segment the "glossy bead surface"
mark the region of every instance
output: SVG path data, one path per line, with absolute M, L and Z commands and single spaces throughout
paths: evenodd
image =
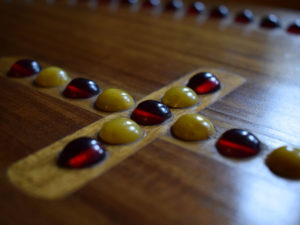
M 294 34 L 300 35 L 300 21 L 297 21 L 293 23 L 288 26 L 287 31 L 288 32 Z
M 217 140 L 216 147 L 219 153 L 225 156 L 235 158 L 245 158 L 253 156 L 259 153 L 260 151 L 260 143 L 257 137 L 256 137 L 251 133 L 247 131 L 240 129 L 232 129 L 227 131 Z
M 260 25 L 261 27 L 269 29 L 272 29 L 280 27 L 280 23 L 279 20 L 276 15 L 272 14 L 271 14 L 267 16 L 262 19 Z
M 243 24 L 245 24 L 253 22 L 254 18 L 254 16 L 252 12 L 253 11 L 251 11 L 247 9 L 246 9 L 242 11 L 237 14 L 235 18 L 235 22 Z
M 12 77 L 19 78 L 28 77 L 36 74 L 40 72 L 41 70 L 41 66 L 37 63 L 39 62 L 29 59 L 21 59 L 13 64 L 9 71 L 7 72 L 7 76 Z
M 143 132 L 140 126 L 136 123 L 130 119 L 126 118 L 116 118 L 105 123 L 102 127 L 99 134 L 99 138 L 106 143 L 111 144 L 127 144 L 133 142 L 137 140 L 143 136 Z
M 89 98 L 96 95 L 100 93 L 101 89 L 98 86 L 94 81 L 83 78 L 75 78 L 69 83 L 63 92 L 63 95 L 68 98 L 78 99 Z
M 112 88 L 103 91 L 98 97 L 95 103 L 96 108 L 102 111 L 109 112 L 114 112 L 123 111 L 128 109 L 132 107 L 135 103 L 133 98 L 126 92 L 120 89 Z
M 219 80 L 211 73 L 205 72 L 202 72 L 195 74 L 189 81 L 187 85 L 187 86 L 194 90 L 197 94 L 207 94 L 212 93 L 217 91 L 221 88 L 221 84 Z
M 158 101 L 152 100 L 148 100 L 141 102 L 135 109 L 132 113 L 131 118 L 139 124 L 144 125 L 155 125 L 163 123 L 163 122 L 172 117 L 172 115 L 168 107 L 162 103 Z
M 183 8 L 183 4 L 182 0 L 172 0 L 168 2 L 166 6 L 166 10 L 178 10 L 182 8 Z
M 57 163 L 59 166 L 67 168 L 82 168 L 91 166 L 104 160 L 106 156 L 106 150 L 102 147 L 98 141 L 92 138 L 86 137 L 81 137 L 83 138 L 79 138 L 72 141 L 68 144 L 66 146 L 61 153 L 58 158 Z
M 190 88 L 182 86 L 178 86 L 176 87 L 170 88 L 164 95 L 162 99 L 162 103 L 170 107 L 175 108 L 181 108 L 190 107 L 198 103 L 199 99 L 196 93 Z
M 212 9 L 210 13 L 210 17 L 212 18 L 221 19 L 227 17 L 229 13 L 229 11 L 227 7 L 223 5 L 219 5 L 221 6 L 218 6 Z
M 188 13 L 193 14 L 200 14 L 204 12 L 205 10 L 205 6 L 202 2 L 198 1 L 195 1 L 194 3 L 193 1 L 188 10 Z
M 206 118 L 198 114 L 191 113 L 193 114 L 186 114 L 182 116 L 175 122 L 171 128 L 171 131 L 174 136 L 179 139 L 186 141 L 196 141 L 208 139 L 214 132 L 214 127 L 212 123 Z
M 272 172 L 280 176 L 288 178 L 299 179 L 300 177 L 300 149 L 298 148 L 293 148 L 285 146 L 276 149 L 267 156 L 266 163 L 267 165 Z
M 58 67 L 48 67 L 44 69 L 37 75 L 37 76 L 34 82 L 35 82 L 35 84 L 41 87 L 55 87 L 67 84 L 70 80 L 70 78 L 65 71 Z

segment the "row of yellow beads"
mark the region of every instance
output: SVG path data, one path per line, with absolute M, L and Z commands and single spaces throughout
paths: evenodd
M 202 116 L 197 114 L 185 114 L 178 119 L 173 125 L 171 129 L 172 134 L 177 138 L 186 141 L 198 141 L 208 139 L 214 132 L 214 128 L 212 124 L 209 120 Z M 143 135 L 143 131 L 141 127 L 137 123 L 130 119 L 126 118 L 117 118 L 109 121 L 104 124 L 101 129 L 99 133 L 99 138 L 106 143 L 113 144 L 126 144 L 139 140 Z

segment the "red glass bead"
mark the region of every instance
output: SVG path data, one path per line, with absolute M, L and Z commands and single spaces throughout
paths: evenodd
M 172 0 L 168 2 L 166 6 L 166 10 L 178 10 L 182 8 L 183 8 L 183 4 L 182 0 Z
M 85 98 L 89 98 L 96 95 L 100 93 L 101 89 L 99 87 L 94 81 L 83 78 L 75 78 L 69 83 L 63 92 L 63 95 L 68 98 L 79 99 Z
M 198 73 L 191 78 L 188 83 L 187 86 L 191 88 L 198 94 L 207 94 L 212 93 L 218 91 L 221 87 L 220 81 L 211 73 L 207 72 L 202 72 Z
M 239 129 L 232 129 L 227 131 L 217 140 L 216 147 L 219 153 L 225 156 L 235 158 L 245 158 L 253 156 L 259 153 L 260 149 L 260 143 L 257 137 L 256 137 L 251 133 L 247 131 Z
M 14 63 L 10 69 L 7 73 L 7 76 L 14 77 L 18 78 L 27 77 L 34 75 L 40 72 L 41 71 L 41 67 L 38 63 L 37 61 L 29 59 L 23 59 Z
M 297 21 L 295 22 L 288 26 L 290 27 L 287 28 L 287 32 L 294 34 L 300 35 L 300 21 Z
M 203 13 L 205 9 L 205 5 L 203 3 L 199 1 L 196 1 L 192 3 L 188 11 L 188 13 L 193 14 L 199 14 Z
M 144 1 L 143 5 L 147 7 L 156 7 L 160 5 L 161 1 L 159 0 L 148 0 Z
M 162 103 L 158 101 L 152 100 L 147 100 L 142 102 L 135 108 L 136 109 L 132 112 L 131 119 L 132 119 L 136 122 L 141 125 L 155 125 L 163 123 L 163 122 L 172 117 L 172 115 L 168 107 Z
M 235 22 L 243 24 L 246 24 L 252 22 L 254 20 L 254 16 L 252 12 L 253 11 L 251 11 L 247 9 L 244 10 L 237 14 L 235 18 Z
M 65 147 L 61 153 L 58 158 L 57 164 L 62 167 L 69 168 L 81 168 L 88 167 L 105 159 L 106 155 L 106 151 L 100 144 L 97 140 L 90 138 L 86 137 L 82 137 L 72 141 Z
M 210 13 L 210 17 L 212 18 L 221 19 L 227 17 L 229 13 L 229 11 L 227 7 L 223 5 L 219 5 L 221 6 L 218 6 L 212 9 Z
M 276 15 L 272 14 L 269 15 L 263 18 L 260 24 L 261 27 L 269 29 L 272 29 L 280 27 L 280 23 L 279 20 Z

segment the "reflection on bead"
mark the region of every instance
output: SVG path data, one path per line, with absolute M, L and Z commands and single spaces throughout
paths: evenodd
M 139 124 L 144 125 L 155 125 L 163 123 L 163 122 L 172 117 L 172 115 L 168 107 L 162 103 L 158 101 L 152 100 L 148 100 L 141 102 L 135 109 L 132 113 L 131 118 Z
M 142 129 L 141 128 L 138 124 L 131 120 L 127 118 L 116 118 L 105 123 L 102 127 L 99 134 L 100 139 L 106 143 L 111 144 L 127 144 L 135 141 L 142 137 L 143 133 Z
M 211 18 L 221 19 L 227 17 L 229 13 L 229 11 L 227 7 L 223 5 L 219 5 L 221 6 L 218 6 L 212 9 L 210 15 Z
M 173 125 L 171 129 L 172 134 L 177 138 L 186 141 L 198 141 L 208 139 L 214 132 L 214 127 L 212 123 L 206 118 L 200 115 L 192 113 L 193 114 L 186 114 L 180 117 Z
M 300 177 L 300 149 L 298 148 L 293 148 L 285 146 L 284 146 L 274 150 L 274 151 L 269 154 L 266 160 L 266 163 L 268 167 L 269 167 L 271 171 L 280 176 L 288 178 L 299 179 Z
M 188 10 L 188 13 L 195 14 L 200 14 L 204 12 L 205 10 L 205 6 L 202 2 L 198 1 L 193 1 Z
M 91 166 L 104 160 L 106 156 L 106 151 L 100 144 L 97 140 L 91 138 L 85 137 L 81 137 L 83 138 L 79 138 L 72 141 L 65 147 L 61 153 L 58 158 L 57 163 L 60 167 L 71 168 L 82 168 Z
M 43 87 L 55 87 L 67 84 L 70 80 L 70 78 L 65 71 L 60 68 L 56 67 L 48 67 L 44 69 L 37 75 L 37 76 L 34 82 L 35 82 L 36 85 Z
M 145 0 L 143 5 L 147 7 L 156 7 L 160 5 L 161 1 L 159 0 Z
M 167 3 L 166 8 L 166 10 L 178 10 L 182 8 L 183 8 L 183 4 L 182 0 L 171 0 Z
M 7 73 L 7 76 L 12 77 L 20 78 L 27 77 L 34 75 L 40 72 L 41 71 L 41 67 L 38 63 L 37 61 L 29 59 L 21 59 L 14 63 L 10 69 Z
M 256 137 L 251 133 L 247 131 L 239 129 L 232 129 L 227 131 L 217 140 L 216 147 L 219 153 L 225 156 L 235 158 L 245 158 L 253 156 L 259 153 L 260 149 L 260 143 L 257 137 Z
M 182 86 L 178 86 L 176 87 L 170 88 L 165 94 L 162 99 L 162 103 L 170 107 L 175 108 L 181 108 L 190 107 L 198 103 L 199 100 L 197 94 L 190 88 Z
M 126 92 L 120 89 L 112 88 L 103 91 L 98 97 L 95 103 L 96 108 L 102 111 L 109 112 L 114 112 L 123 111 L 128 109 L 132 107 L 135 103 L 133 98 Z
M 99 94 L 101 89 L 98 86 L 94 81 L 83 78 L 75 78 L 77 79 L 73 79 L 67 86 L 63 92 L 63 94 L 64 96 L 69 98 L 78 99 L 89 98 L 98 94 Z
M 254 18 L 254 16 L 252 12 L 253 11 L 251 11 L 247 9 L 246 9 L 242 11 L 237 14 L 235 18 L 235 22 L 243 24 L 247 24 L 248 23 L 253 22 Z
M 212 73 L 206 72 L 202 72 L 195 74 L 189 81 L 187 85 L 187 86 L 194 90 L 197 94 L 207 94 L 215 92 L 219 90 L 220 90 L 221 86 L 220 82 Z
M 262 20 L 260 24 L 261 27 L 269 29 L 272 29 L 280 27 L 280 24 L 279 20 L 276 15 L 272 14 L 270 14 L 268 15 L 262 19 Z

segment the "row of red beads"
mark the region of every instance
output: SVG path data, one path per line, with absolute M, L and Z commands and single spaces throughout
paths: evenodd
M 281 27 L 280 21 L 277 16 L 273 14 L 269 14 L 262 18 L 260 22 L 260 27 L 268 29 L 273 29 Z M 248 24 L 254 22 L 254 15 L 251 10 L 245 9 L 236 14 L 234 21 L 240 24 Z M 229 9 L 224 5 L 219 5 L 219 6 L 212 8 L 209 12 L 210 18 L 219 19 L 226 18 L 229 14 Z M 205 4 L 200 1 L 194 1 L 189 5 L 187 9 L 187 13 L 193 15 L 197 15 L 204 14 L 206 10 Z M 171 0 L 163 6 L 166 11 L 171 11 L 171 10 L 175 11 L 184 9 L 184 2 L 181 0 Z M 294 21 L 287 26 L 286 31 L 292 34 L 296 34 L 300 35 L 300 21 Z M 158 7 L 162 5 L 161 0 L 147 0 L 143 2 L 143 6 L 148 7 Z M 121 0 L 122 3 L 130 4 L 132 5 L 139 4 L 139 0 Z

